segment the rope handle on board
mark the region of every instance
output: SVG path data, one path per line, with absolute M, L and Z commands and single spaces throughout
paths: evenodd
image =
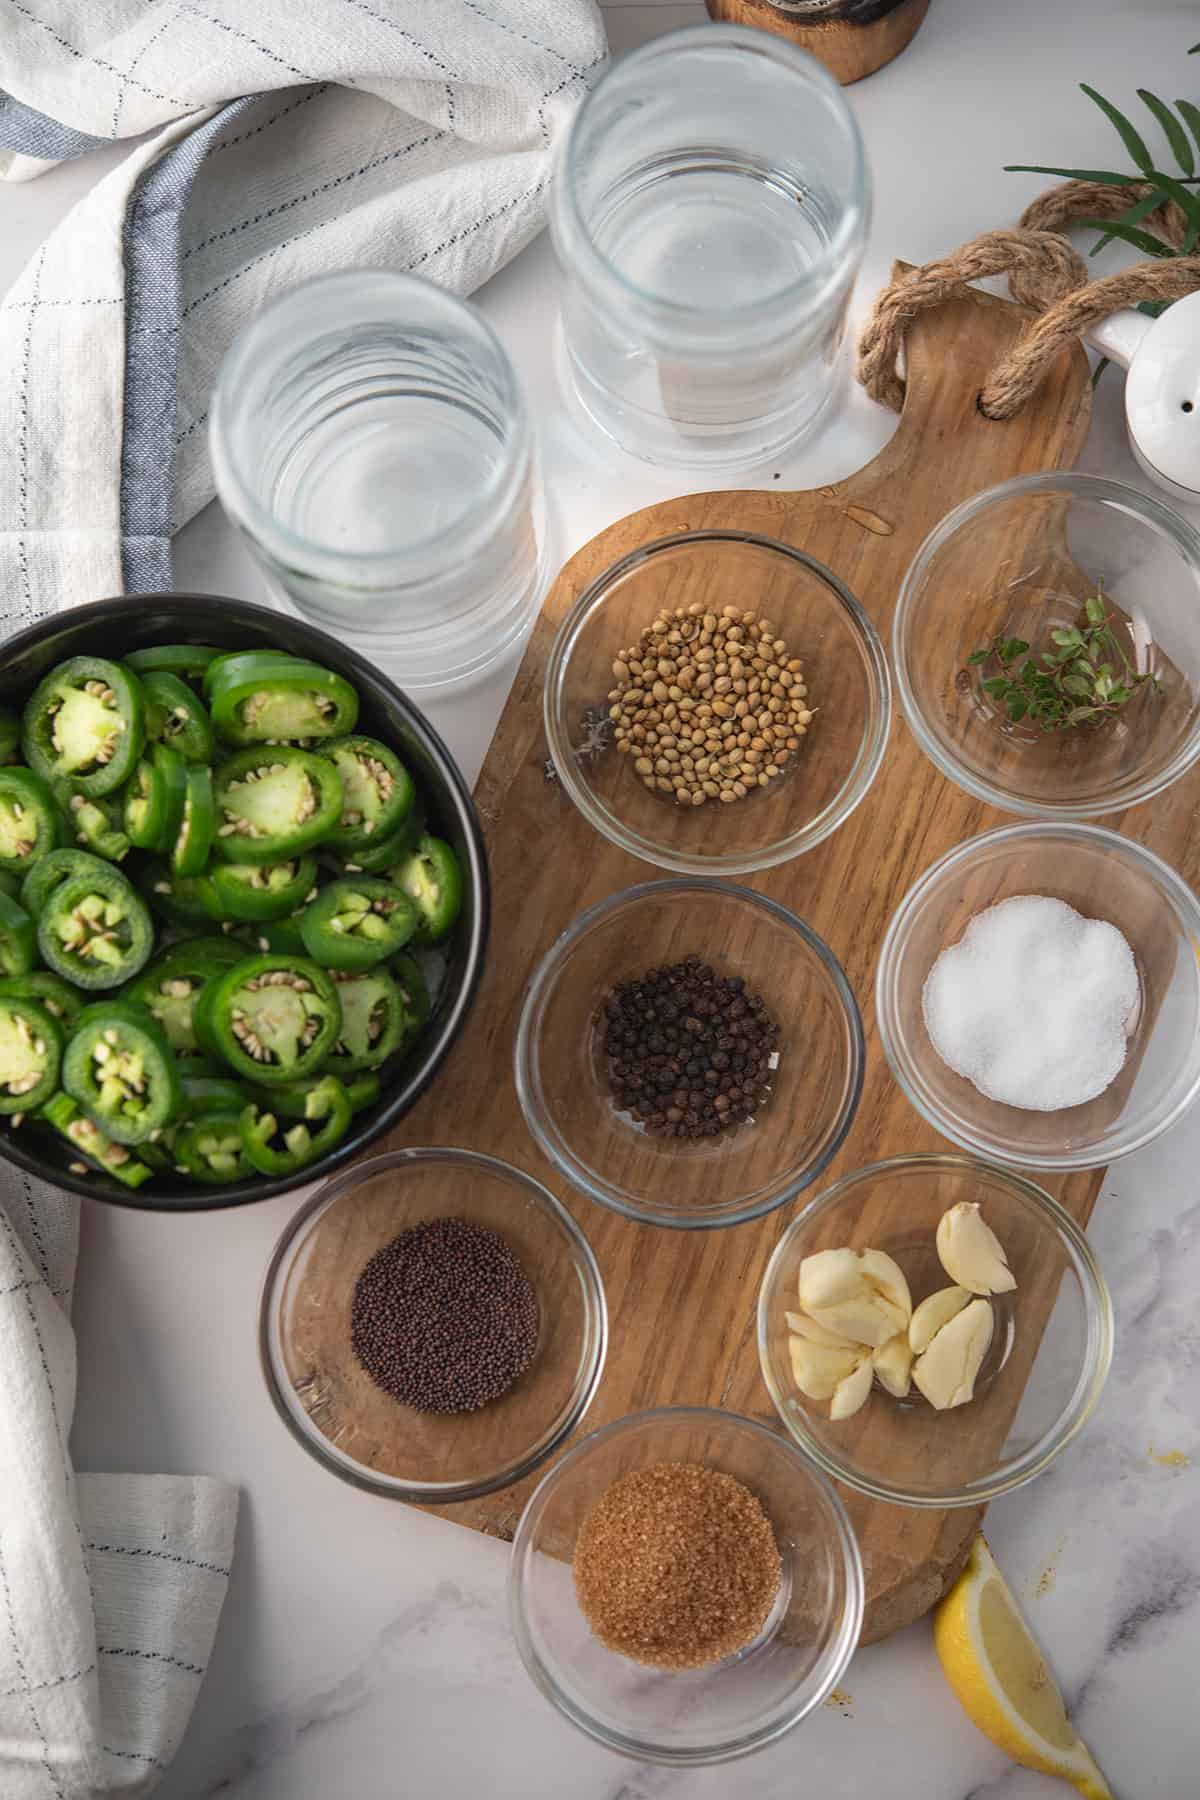
M 949 255 L 897 278 L 881 292 L 858 344 L 858 378 L 873 399 L 900 412 L 906 390 L 898 369 L 909 321 L 917 314 L 963 293 L 973 280 L 1006 272 L 1014 300 L 1042 313 L 992 373 L 980 396 L 980 410 L 994 420 L 1007 420 L 1032 398 L 1047 368 L 1065 346 L 1117 310 L 1146 301 L 1174 301 L 1200 288 L 1200 255 L 1155 258 L 1090 282 L 1086 262 L 1061 233 L 1077 218 L 1116 219 L 1133 201 L 1150 195 L 1150 184 L 1122 185 L 1072 181 L 1046 192 L 1025 209 L 1018 228 L 987 232 Z M 1140 226 L 1174 247 L 1184 242 L 1187 226 L 1182 210 L 1172 199 L 1143 218 Z

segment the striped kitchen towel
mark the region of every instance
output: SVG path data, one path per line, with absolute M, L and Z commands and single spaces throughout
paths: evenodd
M 143 139 L 74 209 L 0 302 L 0 637 L 59 608 L 120 591 L 171 587 L 171 535 L 212 496 L 204 426 L 215 369 L 240 324 L 280 290 L 316 274 L 353 265 L 418 271 L 462 293 L 475 289 L 538 231 L 553 151 L 606 54 L 595 0 L 160 0 L 8 0 L 0 27 L 0 176 L 20 180 L 117 138 Z M 211 1649 L 234 1548 L 235 1490 L 204 1478 L 74 1475 L 67 1444 L 74 1404 L 75 1344 L 69 1316 L 78 1224 L 77 1203 L 0 1162 L 0 1793 L 4 1800 L 73 1800 L 150 1791 L 179 1742 Z

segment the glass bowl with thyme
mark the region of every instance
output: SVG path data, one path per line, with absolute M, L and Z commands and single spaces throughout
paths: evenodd
M 1115 812 L 1159 794 L 1193 766 L 1200 754 L 1200 533 L 1161 502 L 1120 483 L 1071 472 L 1020 477 L 987 490 L 950 512 L 927 537 L 905 577 L 894 619 L 893 653 L 898 693 L 907 722 L 923 749 L 943 774 L 977 797 L 1004 811 L 1049 819 L 1082 819 Z

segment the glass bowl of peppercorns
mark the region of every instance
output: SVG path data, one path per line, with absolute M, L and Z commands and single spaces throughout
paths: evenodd
M 518 1649 L 533 1681 L 566 1718 L 595 1740 L 628 1756 L 687 1768 L 724 1762 L 771 1744 L 813 1712 L 835 1687 L 856 1646 L 863 1619 L 864 1583 L 859 1551 L 842 1502 L 832 1486 L 787 1438 L 757 1422 L 716 1408 L 673 1407 L 634 1414 L 582 1437 L 545 1475 L 524 1510 L 514 1538 L 509 1580 L 510 1618 Z
M 858 1007 L 842 969 L 824 942 L 797 916 L 762 894 L 713 880 L 675 878 L 637 886 L 610 896 L 580 916 L 555 943 L 532 975 L 518 1029 L 514 1066 L 519 1103 L 539 1147 L 577 1190 L 636 1221 L 683 1229 L 713 1229 L 762 1216 L 792 1199 L 820 1176 L 849 1131 L 863 1086 L 864 1042 Z
M 845 584 L 805 552 L 760 535 L 727 530 L 686 532 L 636 549 L 596 576 L 564 619 L 551 649 L 544 688 L 544 719 L 553 772 L 585 819 L 613 843 L 649 863 L 681 873 L 727 876 L 773 867 L 817 846 L 844 822 L 869 790 L 883 758 L 891 716 L 890 676 L 882 644 L 870 620 Z
M 607 1342 L 606 1302 L 599 1269 L 586 1239 L 563 1206 L 536 1180 L 496 1158 L 451 1147 L 401 1150 L 366 1161 L 317 1190 L 286 1228 L 267 1271 L 260 1311 L 260 1354 L 271 1398 L 288 1428 L 321 1464 L 354 1484 L 402 1500 L 432 1504 L 468 1500 L 505 1486 L 536 1470 L 580 1424 L 600 1382 Z

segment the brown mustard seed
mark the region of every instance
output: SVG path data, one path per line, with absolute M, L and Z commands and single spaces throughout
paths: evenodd
M 784 639 L 774 637 L 774 622 L 728 606 L 719 616 L 695 606 L 660 612 L 634 645 L 621 651 L 611 666 L 616 685 L 608 696 L 614 739 L 627 755 L 635 744 L 659 745 L 669 736 L 674 758 L 636 756 L 632 767 L 645 786 L 683 806 L 703 806 L 711 800 L 730 803 L 768 785 L 792 763 L 813 718 L 799 659 L 790 656 Z M 747 776 L 745 752 L 754 746 L 765 761 Z M 707 780 L 684 762 L 687 756 L 708 759 Z
M 577 1597 L 592 1630 L 605 1647 L 640 1663 L 677 1670 L 707 1666 L 730 1656 L 753 1641 L 768 1620 L 781 1580 L 781 1560 L 771 1523 L 756 1495 L 737 1479 L 699 1464 L 665 1461 L 622 1477 L 609 1487 L 583 1521 L 572 1562 Z

